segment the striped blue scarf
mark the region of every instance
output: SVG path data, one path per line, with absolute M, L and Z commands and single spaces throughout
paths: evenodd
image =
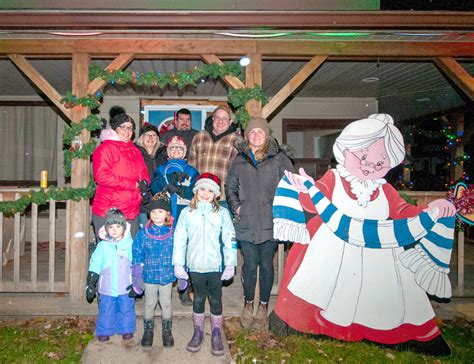
M 447 298 L 451 296 L 451 287 L 448 276 L 451 253 L 453 245 L 455 217 L 438 218 L 438 211 L 421 212 L 418 216 L 406 219 L 388 220 L 381 220 L 361 219 L 348 216 L 341 211 L 314 185 L 309 181 L 305 181 L 305 185 L 320 217 L 324 224 L 340 239 L 350 244 L 361 247 L 375 249 L 387 249 L 405 247 L 417 243 L 414 247 L 402 252 L 399 257 L 403 265 L 414 273 L 416 282 L 428 293 L 442 298 Z M 306 228 L 306 218 L 299 200 L 299 191 L 291 184 L 285 175 L 278 185 L 273 205 L 274 227 L 274 238 L 285 241 L 294 241 L 306 244 L 310 242 L 309 234 Z

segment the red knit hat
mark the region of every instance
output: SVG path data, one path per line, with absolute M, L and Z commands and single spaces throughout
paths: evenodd
M 214 192 L 216 198 L 220 197 L 220 191 L 221 181 L 216 175 L 209 173 L 203 173 L 197 177 L 196 182 L 193 189 L 193 194 L 194 192 L 195 194 L 198 189 L 203 188 L 208 189 Z

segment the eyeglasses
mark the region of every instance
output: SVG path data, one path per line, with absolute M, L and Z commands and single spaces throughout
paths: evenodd
M 171 145 L 170 150 L 175 151 L 184 151 L 184 148 L 177 146 L 172 146 Z
M 120 125 L 118 128 L 120 128 L 122 130 L 128 131 L 132 131 L 133 133 L 134 128 L 132 127 Z
M 156 133 L 152 133 L 150 134 L 144 134 L 145 137 L 154 138 L 152 139 L 158 138 L 158 135 L 154 134 Z
M 367 157 L 364 153 L 360 159 L 356 154 L 353 153 L 354 156 L 358 159 L 359 159 L 360 165 L 370 167 L 368 168 L 372 168 L 376 171 L 379 171 L 387 167 L 384 165 L 384 161 L 379 161 L 375 163 L 367 161 Z
M 213 120 L 222 122 L 226 122 L 230 121 L 230 118 L 223 117 L 225 118 L 218 117 L 214 117 Z

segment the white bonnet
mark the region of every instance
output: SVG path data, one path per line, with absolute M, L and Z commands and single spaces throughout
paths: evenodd
M 333 148 L 334 155 L 338 163 L 344 165 L 344 157 L 343 152 L 346 148 L 350 151 L 357 151 L 366 148 L 378 140 L 384 138 L 386 148 L 392 168 L 401 163 L 405 156 L 405 148 L 402 134 L 394 124 L 393 118 L 387 114 L 373 114 L 364 119 L 356 120 L 345 127 L 334 143 Z

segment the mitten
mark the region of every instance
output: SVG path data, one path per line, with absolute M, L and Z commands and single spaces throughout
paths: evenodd
M 231 266 L 226 266 L 222 275 L 221 276 L 221 280 L 226 281 L 230 280 L 235 274 L 235 267 Z
M 96 296 L 97 283 L 99 279 L 100 275 L 89 270 L 87 278 L 86 295 L 86 299 L 88 303 L 92 303 L 94 299 Z
M 175 278 L 187 280 L 189 277 L 185 270 L 183 266 L 174 266 L 174 275 L 177 277 Z
M 132 290 L 138 295 L 142 295 L 145 287 L 144 284 L 142 275 L 144 266 L 141 264 L 135 264 L 132 268 Z

